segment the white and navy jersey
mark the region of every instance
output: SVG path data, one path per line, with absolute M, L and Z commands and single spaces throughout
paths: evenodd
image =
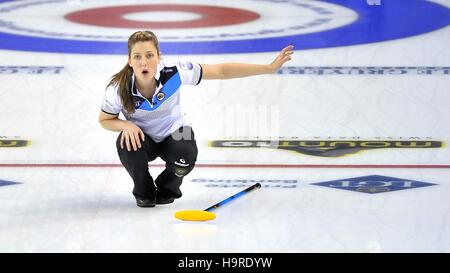
M 163 61 L 158 64 L 158 71 L 155 76 L 157 87 L 152 98 L 148 99 L 141 95 L 135 84 L 135 79 L 134 74 L 132 80 L 132 93 L 135 106 L 135 112 L 131 114 L 124 109 L 120 97 L 117 86 L 111 86 L 107 88 L 104 100 L 102 106 L 102 111 L 108 114 L 117 115 L 122 112 L 126 119 L 132 121 L 156 142 L 160 142 L 180 127 L 188 125 L 180 108 L 180 89 L 183 84 L 196 85 L 200 83 L 202 76 L 202 68 L 199 64 L 187 62 L 173 61 Z

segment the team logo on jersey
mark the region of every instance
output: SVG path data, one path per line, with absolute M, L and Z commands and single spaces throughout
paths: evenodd
M 299 153 L 315 156 L 324 157 L 338 157 L 356 153 L 365 150 L 393 148 L 413 148 L 417 149 L 430 148 L 440 148 L 444 145 L 442 141 L 426 140 L 416 140 L 412 141 L 408 140 L 334 140 L 216 140 L 210 142 L 210 147 L 235 148 L 268 148 L 295 151 Z
M 156 96 L 156 97 L 158 101 L 162 101 L 165 97 L 165 94 L 163 92 L 159 92 Z
M 432 186 L 437 184 L 406 179 L 385 176 L 375 175 L 369 175 L 371 176 L 366 176 L 322 182 L 316 183 L 311 184 L 326 187 L 340 189 L 372 194 L 392 191 L 410 189 L 422 187 Z

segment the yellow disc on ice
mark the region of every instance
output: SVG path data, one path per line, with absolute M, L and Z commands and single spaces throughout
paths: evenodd
M 182 210 L 184 211 L 179 211 L 175 213 L 175 218 L 186 221 L 205 221 L 214 220 L 216 217 L 214 213 L 202 210 Z

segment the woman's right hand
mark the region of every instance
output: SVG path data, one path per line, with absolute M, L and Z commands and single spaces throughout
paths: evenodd
M 122 131 L 122 133 L 120 143 L 122 150 L 124 147 L 124 142 L 126 146 L 128 151 L 131 151 L 131 146 L 135 152 L 137 149 L 142 147 L 141 143 L 141 139 L 143 142 L 145 138 L 145 136 L 142 130 L 132 122 L 128 121 L 127 120 L 125 127 Z

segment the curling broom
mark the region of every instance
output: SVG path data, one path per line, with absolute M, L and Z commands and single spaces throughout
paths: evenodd
M 235 194 L 204 210 L 187 210 L 179 211 L 175 213 L 175 218 L 186 221 L 206 221 L 213 220 L 216 218 L 215 214 L 211 211 L 229 202 L 230 201 L 235 199 L 255 189 L 261 188 L 261 183 L 257 183 Z

